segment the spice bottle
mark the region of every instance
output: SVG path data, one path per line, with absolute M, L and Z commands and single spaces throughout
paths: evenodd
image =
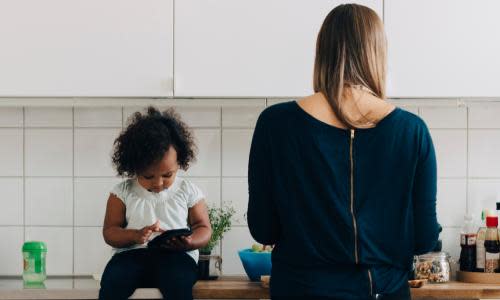
M 461 236 L 460 268 L 461 271 L 474 272 L 476 269 L 476 238 L 477 234 L 475 228 L 472 215 L 466 215 L 464 219 L 464 225 L 462 229 Z
M 500 255 L 500 244 L 498 232 L 498 216 L 488 216 L 486 219 L 487 228 L 486 233 L 484 245 L 485 249 L 485 266 L 484 273 L 493 273 L 498 272 L 499 263 Z
M 485 251 L 484 244 L 486 232 L 485 222 L 486 220 L 486 216 L 490 215 L 491 213 L 488 209 L 484 209 L 481 215 L 482 225 L 479 229 L 477 233 L 476 242 L 476 271 L 479 272 L 484 272 L 485 256 Z

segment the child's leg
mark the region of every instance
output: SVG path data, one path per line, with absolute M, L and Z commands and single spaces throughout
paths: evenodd
M 158 286 L 164 298 L 164 299 L 175 300 L 193 300 L 192 289 L 197 279 L 197 265 L 193 259 L 187 254 L 183 252 L 175 252 L 155 251 L 155 263 Z
M 147 274 L 147 254 L 146 249 L 135 249 L 116 254 L 111 258 L 106 267 L 102 276 L 101 283 L 101 287 L 99 293 L 99 299 L 104 300 L 127 299 L 134 293 L 135 289 L 141 286 Z

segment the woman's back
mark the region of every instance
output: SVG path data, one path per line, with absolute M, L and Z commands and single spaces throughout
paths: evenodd
M 390 293 L 405 285 L 414 254 L 430 251 L 437 240 L 438 230 L 435 211 L 436 177 L 435 155 L 428 129 L 420 118 L 399 108 L 393 110 L 372 128 L 351 130 L 339 128 L 318 120 L 307 112 L 296 101 L 271 106 L 261 114 L 254 134 L 249 165 L 249 193 L 248 223 L 252 234 L 257 241 L 268 244 L 274 244 L 271 295 L 321 295 L 352 299 L 378 293 Z

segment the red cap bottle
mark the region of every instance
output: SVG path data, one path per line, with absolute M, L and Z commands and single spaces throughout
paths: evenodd
M 498 217 L 496 216 L 487 216 L 486 219 L 486 223 L 487 227 L 498 227 Z

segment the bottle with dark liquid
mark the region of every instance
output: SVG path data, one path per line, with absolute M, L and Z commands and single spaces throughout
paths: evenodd
M 460 271 L 474 272 L 476 269 L 476 228 L 475 228 L 472 216 L 466 215 L 464 219 L 464 225 L 462 229 L 461 236 L 461 242 L 460 265 Z
M 484 245 L 485 247 L 485 264 L 484 273 L 497 273 L 499 270 L 500 248 L 500 242 L 498 232 L 498 216 L 487 216 L 486 221 L 487 228 L 486 233 Z

